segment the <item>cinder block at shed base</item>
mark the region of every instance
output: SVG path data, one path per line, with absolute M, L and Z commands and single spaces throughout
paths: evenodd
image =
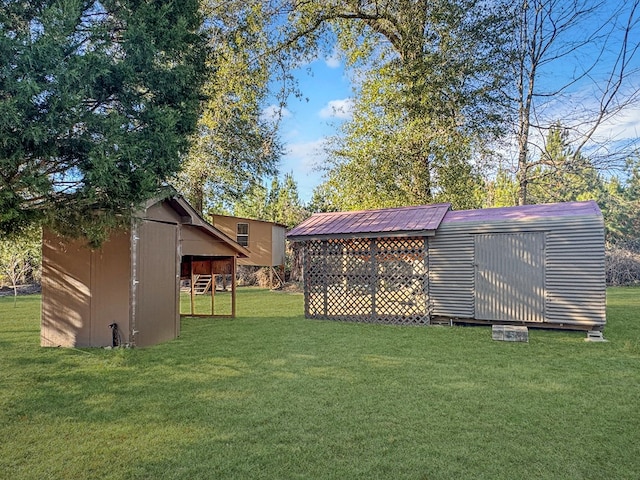
M 499 325 L 492 325 L 492 339 L 495 340 L 501 341 L 524 342 L 528 342 L 528 328 L 525 326 Z

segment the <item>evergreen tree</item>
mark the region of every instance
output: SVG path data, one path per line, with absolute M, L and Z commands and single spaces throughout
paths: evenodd
M 502 167 L 498 169 L 495 178 L 487 182 L 487 198 L 485 207 L 505 207 L 517 205 L 517 186 L 514 176 Z
M 535 167 L 529 171 L 528 196 L 530 203 L 548 203 L 581 200 L 596 200 L 602 195 L 603 185 L 599 175 L 591 161 L 582 155 L 575 155 L 568 140 L 568 132 L 557 122 L 550 127 L 543 150 Z
M 269 189 L 262 185 L 256 185 L 241 199 L 237 201 L 234 207 L 234 215 L 249 218 L 274 222 L 285 225 L 290 228 L 301 222 L 308 214 L 299 198 L 297 185 L 291 174 L 285 174 L 283 183 L 274 176 Z
M 204 76 L 204 48 L 198 2 L 194 0 L 176 2 L 113 0 L 55 0 L 36 2 L 7 0 L 0 10 L 0 235 L 11 234 L 38 223 L 45 223 L 64 234 L 83 235 L 96 242 L 105 237 L 105 227 L 126 223 L 132 210 L 151 197 L 158 195 L 165 180 L 176 173 L 199 115 L 200 89 Z
M 608 241 L 612 243 L 622 243 L 635 244 L 637 249 L 640 244 L 640 159 L 636 157 L 628 160 L 626 166 L 625 173 L 622 179 L 617 176 L 613 176 L 604 182 L 604 191 L 599 201 L 600 206 L 603 212 Z

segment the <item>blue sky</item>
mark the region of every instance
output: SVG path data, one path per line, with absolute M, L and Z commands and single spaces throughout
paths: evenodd
M 302 95 L 301 99 L 291 98 L 283 114 L 280 130 L 286 153 L 280 163 L 280 174 L 292 173 L 298 185 L 300 198 L 304 203 L 310 200 L 313 190 L 322 180 L 322 173 L 318 168 L 324 163 L 323 144 L 324 140 L 335 133 L 339 125 L 349 116 L 352 93 L 351 83 L 337 57 L 319 58 L 299 70 L 296 75 Z
M 349 118 L 351 98 L 353 94 L 351 83 L 342 65 L 335 59 L 318 59 L 297 73 L 300 89 L 303 95 L 302 99 L 291 99 L 284 112 L 280 130 L 286 153 L 280 161 L 280 174 L 291 173 L 298 185 L 300 199 L 306 203 L 311 199 L 314 188 L 322 182 L 322 173 L 319 168 L 324 164 L 323 142 L 328 137 L 336 133 L 338 127 L 345 119 Z M 624 142 L 631 139 L 640 137 L 640 108 L 636 106 L 619 115 L 615 119 L 603 125 L 598 134 L 599 139 Z M 555 116 L 559 118 L 568 118 L 575 106 L 565 98 L 553 107 L 556 111 Z M 306 69 L 312 70 L 310 75 Z

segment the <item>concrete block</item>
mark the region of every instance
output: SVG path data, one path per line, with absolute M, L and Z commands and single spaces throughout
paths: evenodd
M 585 338 L 585 341 L 594 342 L 607 342 L 607 341 L 603 336 L 603 335 L 602 331 L 588 331 L 587 334 L 587 338 Z
M 499 341 L 524 342 L 528 342 L 528 328 L 525 326 L 503 325 L 492 325 L 492 339 Z

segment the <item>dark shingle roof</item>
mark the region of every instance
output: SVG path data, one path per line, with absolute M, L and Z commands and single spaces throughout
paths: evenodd
M 408 236 L 413 234 L 426 235 L 433 234 L 437 228 L 450 207 L 449 203 L 429 205 L 347 212 L 325 213 L 314 214 L 290 231 L 287 236 L 292 240 L 300 240 L 314 238 L 365 237 L 390 236 Z

